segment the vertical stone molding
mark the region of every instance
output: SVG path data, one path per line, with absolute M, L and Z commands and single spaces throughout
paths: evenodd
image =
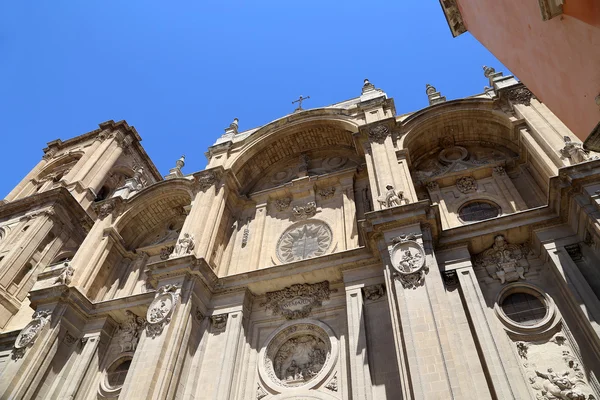
M 348 341 L 351 390 L 353 399 L 369 400 L 372 399 L 372 385 L 367 352 L 367 342 L 363 303 L 364 301 L 361 287 L 346 287 L 346 301 L 348 325 Z

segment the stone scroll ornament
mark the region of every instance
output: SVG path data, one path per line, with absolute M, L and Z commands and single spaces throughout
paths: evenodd
M 321 306 L 323 300 L 329 300 L 331 291 L 327 280 L 322 282 L 313 284 L 295 284 L 278 291 L 270 292 L 266 292 L 266 301 L 260 305 L 272 311 L 276 315 L 280 314 L 289 320 L 308 317 L 314 307 Z
M 491 248 L 476 256 L 474 260 L 475 268 L 486 270 L 490 277 L 500 280 L 501 284 L 518 281 L 519 279 L 526 280 L 525 274 L 529 271 L 529 265 L 525 257 L 529 251 L 528 245 L 523 245 L 509 244 L 503 235 L 497 235 L 494 239 L 494 243 Z
M 35 313 L 32 320 L 23 328 L 17 337 L 13 347 L 12 359 L 17 360 L 23 357 L 27 349 L 34 344 L 40 332 L 50 320 L 51 316 L 51 311 L 47 310 L 40 310 Z
M 469 176 L 465 176 L 460 178 L 456 181 L 456 186 L 458 190 L 462 193 L 467 193 L 476 191 L 478 187 L 477 182 L 473 177 Z
M 304 206 L 297 206 L 293 207 L 292 211 L 294 216 L 299 219 L 306 219 L 311 217 L 315 215 L 317 210 L 317 207 L 315 202 L 309 202 Z
M 400 282 L 404 288 L 410 288 L 414 289 L 423 285 L 426 275 L 429 271 L 426 261 L 425 253 L 423 247 L 418 243 L 416 234 L 410 234 L 397 237 L 391 240 L 395 244 L 389 249 L 393 267 L 395 270 L 394 275 Z
M 148 309 L 146 317 L 147 322 L 146 327 L 147 335 L 152 338 L 159 336 L 162 332 L 165 326 L 170 322 L 171 318 L 179 299 L 178 289 L 177 285 L 172 285 L 168 284 L 159 288 L 154 299 Z

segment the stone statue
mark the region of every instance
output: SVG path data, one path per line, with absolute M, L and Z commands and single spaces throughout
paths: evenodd
M 565 144 L 563 148 L 559 150 L 559 151 L 562 156 L 571 160 L 572 164 L 577 164 L 583 162 L 588 161 L 590 158 L 587 152 L 582 148 L 580 143 L 574 143 L 569 136 L 564 136 L 564 142 Z
M 131 311 L 126 309 L 126 314 L 127 316 L 125 322 L 121 325 L 120 330 L 119 344 L 122 352 L 131 351 L 135 351 L 139 338 L 139 333 L 141 329 L 145 326 L 145 320 L 141 317 L 138 316 Z
M 55 283 L 58 283 L 64 285 L 68 285 L 71 283 L 73 275 L 74 275 L 74 268 L 70 265 L 67 263 L 64 264 L 67 265 L 67 266 L 57 278 L 56 277 Z
M 378 197 L 377 201 L 378 201 L 382 208 L 389 208 L 402 205 L 403 204 L 408 204 L 408 200 L 403 195 L 403 191 L 396 192 L 393 186 L 388 184 L 385 189 L 387 190 L 383 196 Z
M 184 233 L 183 237 L 179 239 L 172 254 L 171 253 L 171 258 L 172 258 L 189 254 L 192 252 L 195 246 L 194 241 L 194 234 Z

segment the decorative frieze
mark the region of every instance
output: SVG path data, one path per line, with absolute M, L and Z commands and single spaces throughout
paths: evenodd
M 148 309 L 146 317 L 147 322 L 146 329 L 148 336 L 154 338 L 162 333 L 163 329 L 171 320 L 172 315 L 178 302 L 179 296 L 177 285 L 172 285 L 168 284 L 159 288 L 156 293 L 155 297 Z
M 409 234 L 394 238 L 392 241 L 394 244 L 390 251 L 392 265 L 395 270 L 394 277 L 399 280 L 403 287 L 415 289 L 423 284 L 427 273 L 429 272 L 423 247 L 418 243 L 416 234 Z
M 331 291 L 327 280 L 322 282 L 313 284 L 295 284 L 278 291 L 266 292 L 266 301 L 260 306 L 265 306 L 267 310 L 271 310 L 274 315 L 282 315 L 287 319 L 292 319 L 305 318 L 309 316 L 313 308 L 322 305 L 322 301 L 329 300 Z
M 293 207 L 292 211 L 294 216 L 299 219 L 307 219 L 315 215 L 317 210 L 317 207 L 315 202 L 309 202 L 304 206 L 297 206 Z
M 476 256 L 474 262 L 476 268 L 485 269 L 492 278 L 497 279 L 503 284 L 509 282 L 513 282 L 521 279 L 526 280 L 525 275 L 528 271 L 529 267 L 526 257 L 529 251 L 528 246 L 524 245 L 509 244 L 503 235 L 497 235 L 494 239 L 494 243 L 491 248 Z
M 11 359 L 17 360 L 23 357 L 27 349 L 33 345 L 40 332 L 50 320 L 51 316 L 51 311 L 47 310 L 41 310 L 34 313 L 33 318 L 20 332 L 15 341 Z
M 386 191 L 384 195 L 378 197 L 377 200 L 380 205 L 382 209 L 387 208 L 398 206 L 409 203 L 407 199 L 403 196 L 403 191 L 396 191 L 393 186 L 388 184 L 386 187 Z
M 525 87 L 517 87 L 519 88 L 510 89 L 508 92 L 508 98 L 512 104 L 520 104 L 528 106 L 530 105 L 531 98 L 533 97 L 533 93 L 529 89 Z
M 147 322 L 142 318 L 129 310 L 125 310 L 126 318 L 124 322 L 120 325 L 118 335 L 118 341 L 121 351 L 122 352 L 135 351 L 139 340 L 140 333 L 144 328 Z

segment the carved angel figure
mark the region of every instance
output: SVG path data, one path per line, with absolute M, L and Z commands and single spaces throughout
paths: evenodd
M 393 186 L 388 184 L 386 187 L 387 191 L 383 196 L 378 197 L 377 201 L 378 201 L 382 208 L 388 208 L 398 206 L 404 204 L 408 204 L 408 199 L 404 198 L 403 191 L 396 192 Z

